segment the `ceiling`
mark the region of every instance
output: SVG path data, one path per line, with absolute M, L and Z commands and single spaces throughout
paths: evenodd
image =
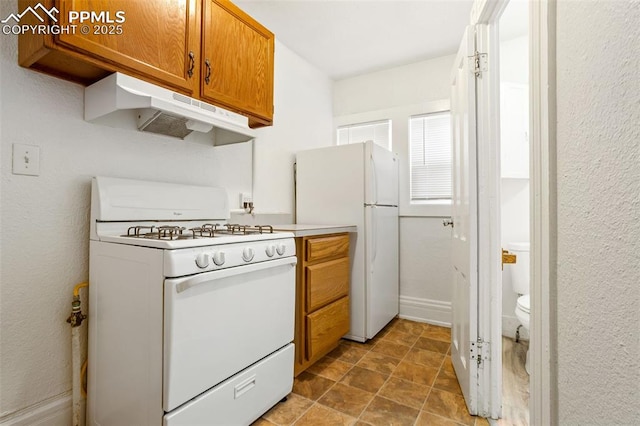
M 469 22 L 472 0 L 332 0 L 234 0 L 235 4 L 272 31 L 280 42 L 335 80 L 427 59 L 456 53 L 465 27 Z

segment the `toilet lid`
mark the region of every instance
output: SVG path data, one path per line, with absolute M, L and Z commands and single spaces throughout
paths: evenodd
M 528 314 L 530 311 L 530 295 L 523 295 L 517 299 L 517 307 Z

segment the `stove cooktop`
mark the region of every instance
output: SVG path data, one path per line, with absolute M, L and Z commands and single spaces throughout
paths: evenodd
M 273 240 L 293 237 L 292 233 L 273 231 L 273 227 L 269 225 L 258 225 L 254 226 L 233 224 L 205 223 L 199 226 L 159 225 L 146 224 L 127 227 L 127 233 L 105 233 L 97 235 L 100 241 L 139 246 L 168 249 L 175 249 L 213 245 L 248 243 L 255 241 Z
M 206 223 L 200 226 L 189 228 L 182 226 L 168 225 L 152 226 L 133 226 L 128 228 L 126 235 L 122 235 L 122 237 L 144 238 L 158 240 L 188 240 L 235 235 L 240 236 L 260 234 L 273 234 L 273 227 L 270 225 L 254 225 L 256 226 L 233 224 Z

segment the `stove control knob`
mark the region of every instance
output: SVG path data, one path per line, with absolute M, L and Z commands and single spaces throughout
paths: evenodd
M 218 266 L 222 266 L 225 262 L 225 253 L 223 252 L 214 252 L 212 258 L 213 258 L 213 262 Z
M 203 269 L 209 266 L 209 255 L 205 253 L 201 253 L 196 256 L 195 262 L 198 267 L 202 269 Z
M 243 251 L 242 253 L 242 257 L 245 262 L 249 262 L 252 260 L 253 260 L 255 254 L 254 249 L 250 247 L 246 247 Z
M 276 248 L 277 253 L 281 256 L 285 254 L 286 248 L 285 244 L 279 244 Z
M 273 245 L 268 245 L 265 250 L 267 256 L 269 257 L 273 257 L 275 253 L 276 249 L 277 248 Z

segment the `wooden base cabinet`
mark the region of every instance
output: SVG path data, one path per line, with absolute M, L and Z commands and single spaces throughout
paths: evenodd
M 350 278 L 349 233 L 336 234 L 296 238 L 296 246 L 298 262 L 297 269 L 296 324 L 295 343 L 296 349 L 295 376 L 299 374 L 332 350 L 338 345 L 341 337 L 348 333 L 350 325 L 350 311 L 349 294 Z
M 19 65 L 85 85 L 93 83 L 114 72 L 121 72 L 247 116 L 253 128 L 272 124 L 273 104 L 274 35 L 228 0 L 174 0 L 152 1 L 111 0 L 107 1 L 87 0 L 19 0 L 19 12 L 40 4 L 48 10 L 55 7 L 59 10 L 57 25 L 61 28 L 70 28 L 75 25 L 75 30 L 57 34 L 36 34 L 27 31 L 19 36 Z M 69 21 L 70 11 L 95 11 L 114 23 Z M 54 22 L 40 23 L 32 13 L 26 13 L 21 24 L 50 25 Z

